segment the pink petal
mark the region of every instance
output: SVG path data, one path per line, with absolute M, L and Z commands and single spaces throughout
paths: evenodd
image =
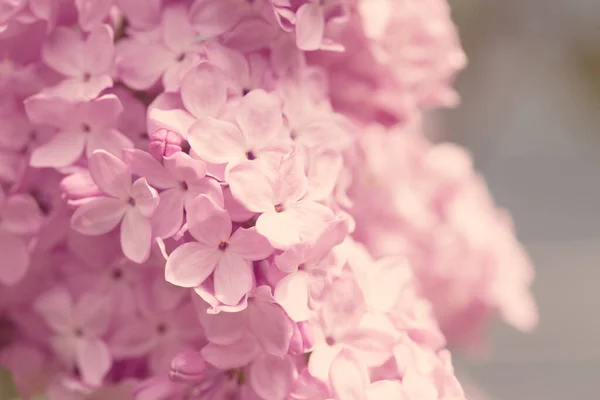
M 309 185 L 308 194 L 310 199 L 317 201 L 325 200 L 331 195 L 337 183 L 338 178 L 343 165 L 343 161 L 339 152 L 329 149 L 316 154 L 312 157 L 308 172 L 308 181 Z
M 183 223 L 184 199 L 184 194 L 177 188 L 168 189 L 160 193 L 159 196 L 160 200 L 152 218 L 152 225 L 154 234 L 158 237 L 163 238 L 167 238 L 173 236 L 181 227 Z
M 53 69 L 65 75 L 75 77 L 81 75 L 85 67 L 85 44 L 79 33 L 75 30 L 64 27 L 58 27 L 53 32 L 51 36 L 46 40 L 42 50 L 42 57 L 44 62 Z
M 196 118 L 182 108 L 184 107 L 179 95 L 175 93 L 162 93 L 152 102 L 148 108 L 148 119 L 147 117 L 148 132 L 155 132 L 160 129 L 165 129 L 175 132 L 183 138 L 187 138 L 188 130 L 191 125 L 195 122 Z
M 241 312 L 221 312 L 217 314 L 209 314 L 204 310 L 199 311 L 199 318 L 206 336 L 209 342 L 219 345 L 226 345 L 234 343 L 241 339 L 246 332 L 247 317 L 247 313 Z
M 137 263 L 143 263 L 149 257 L 152 241 L 152 231 L 150 222 L 137 208 L 131 208 L 126 212 L 121 225 L 121 245 L 124 255 L 130 260 Z
M 303 271 L 300 271 L 289 274 L 278 282 L 274 292 L 275 301 L 281 305 L 292 320 L 296 322 L 305 321 L 309 319 L 312 314 L 308 306 L 309 298 L 309 277 L 307 273 Z
M 279 357 L 283 357 L 288 351 L 293 332 L 293 323 L 286 314 L 282 307 L 273 300 L 265 300 L 253 298 L 249 300 L 248 313 L 249 328 L 256 336 L 263 349 L 269 354 Z
M 151 28 L 156 26 L 160 21 L 162 1 L 160 0 L 145 0 L 141 3 L 140 0 L 116 0 L 116 3 L 120 9 L 125 15 L 133 27 L 138 28 Z
M 234 252 L 247 260 L 258 261 L 267 258 L 272 253 L 273 249 L 269 242 L 264 237 L 257 233 L 255 227 L 247 229 L 243 228 L 239 228 L 236 230 L 228 241 L 229 245 L 229 251 Z
M 75 4 L 77 8 L 79 17 L 79 24 L 83 30 L 88 31 L 100 24 L 108 15 L 110 10 L 113 5 L 113 0 L 76 0 Z
M 115 156 L 121 156 L 124 149 L 130 148 L 134 146 L 133 142 L 126 136 L 115 129 L 110 129 L 100 132 L 92 132 L 87 138 L 86 151 L 86 155 L 88 158 L 97 150 L 105 150 Z
M 148 322 L 135 319 L 132 319 L 123 324 L 119 324 L 117 329 L 110 339 L 110 346 L 111 352 L 115 358 L 130 358 L 143 356 L 149 353 L 155 345 L 153 332 L 151 330 L 152 328 Z
M 188 135 L 188 140 L 195 153 L 202 159 L 207 162 L 219 164 L 237 161 L 245 158 L 246 150 L 246 141 L 241 131 L 232 123 L 220 120 L 210 117 L 204 117 L 199 119 L 189 128 Z
M 312 3 L 306 3 L 299 8 L 296 14 L 296 42 L 299 49 L 306 51 L 311 51 L 318 50 L 322 42 L 325 28 L 324 17 L 320 4 L 310 2 Z
M 225 104 L 227 96 L 227 89 L 225 80 L 221 71 L 217 68 L 207 63 L 203 63 L 186 73 L 181 82 L 181 97 L 186 109 L 197 118 L 208 116 L 215 117 Z
M 140 178 L 135 181 L 131 187 L 131 196 L 135 204 L 135 209 L 139 211 L 145 218 L 150 218 L 154 212 L 159 202 L 159 197 L 156 190 L 148 185 L 146 178 Z
M 148 152 L 137 149 L 130 148 L 123 151 L 123 160 L 129 167 L 134 174 L 145 177 L 151 186 L 160 189 L 166 189 L 175 187 L 177 184 L 172 174 L 151 155 Z
M 239 3 L 234 0 L 207 0 L 203 1 L 195 1 L 190 10 L 190 17 L 193 24 L 199 34 L 211 37 L 216 36 L 228 31 L 238 22 L 242 15 L 243 9 L 241 9 Z
M 260 354 L 261 349 L 255 338 L 251 335 L 244 335 L 241 339 L 234 343 L 223 346 L 210 343 L 201 350 L 202 355 L 206 361 L 220 369 L 226 370 L 234 368 L 242 367 L 246 365 Z
M 275 136 L 279 133 L 283 126 L 282 115 L 282 104 L 281 99 L 272 94 L 267 94 L 263 89 L 256 89 L 245 95 L 242 99 L 240 106 L 236 115 L 236 120 L 242 131 L 248 139 L 249 150 L 256 148 L 263 147 L 269 144 Z
M 251 262 L 232 252 L 226 250 L 221 257 L 214 273 L 215 297 L 224 304 L 231 305 L 235 305 L 252 289 L 254 276 Z
M 163 32 L 162 36 L 164 44 L 172 51 L 177 54 L 184 52 L 193 44 L 197 36 L 189 20 L 187 7 L 181 4 L 176 4 L 166 8 L 163 14 Z
M 131 186 L 131 173 L 126 164 L 120 159 L 104 150 L 96 150 L 89 159 L 89 167 L 90 173 L 96 184 L 106 193 L 117 198 L 126 199 L 130 196 Z
M 406 400 L 405 392 L 401 383 L 397 381 L 385 380 L 384 380 L 371 383 L 366 391 L 366 400 L 372 400 L 389 399 Z
M 232 224 L 228 213 L 216 204 L 212 199 L 205 195 L 198 195 L 187 207 L 187 221 L 190 232 L 195 239 L 202 243 L 212 246 L 216 249 L 221 242 L 227 242 L 231 234 Z
M 333 361 L 341 351 L 341 346 L 338 345 L 330 346 L 325 343 L 319 343 L 312 348 L 312 352 L 308 362 L 308 369 L 311 375 L 316 378 L 326 382 L 329 381 L 330 368 Z
M 71 220 L 71 225 L 74 230 L 85 235 L 96 236 L 109 232 L 117 226 L 123 217 L 128 206 L 118 199 L 108 198 L 103 197 L 93 199 L 79 207 L 73 214 Z
M 71 333 L 72 327 L 72 315 L 73 305 L 70 293 L 65 287 L 60 286 L 52 289 L 40 295 L 36 300 L 34 304 L 35 309 L 44 319 L 47 324 L 57 333 L 66 335 Z
M 153 86 L 167 69 L 176 62 L 173 53 L 159 44 L 149 43 L 144 43 L 134 39 L 126 39 L 120 41 L 117 45 L 118 56 L 117 63 L 117 69 L 120 77 L 127 85 L 136 90 L 146 90 Z
M 97 386 L 101 384 L 105 376 L 112 366 L 112 358 L 106 344 L 102 341 L 98 339 L 86 339 L 77 341 L 76 350 L 77 363 L 81 372 L 82 377 L 85 382 L 91 385 Z
M 259 17 L 254 18 L 246 18 L 238 24 L 230 31 L 224 34 L 222 39 L 224 44 L 229 47 L 247 53 L 257 51 L 269 46 L 279 33 L 279 28 Z
M 34 234 L 41 228 L 43 221 L 43 216 L 37 203 L 31 196 L 22 194 L 10 196 L 3 205 L 0 225 L 5 231 L 21 235 Z
M 224 207 L 224 199 L 223 190 L 220 184 L 216 180 L 208 178 L 204 178 L 197 182 L 187 182 L 188 186 L 188 190 L 186 194 L 186 207 L 199 195 L 203 194 L 211 199 L 220 207 Z
M 111 296 L 107 296 L 103 294 L 91 292 L 85 292 L 78 300 L 73 312 L 74 322 L 79 326 L 85 328 L 86 335 L 101 336 L 105 334 L 109 327 L 112 317 L 115 304 L 113 304 Z
M 42 93 L 29 97 L 24 102 L 25 110 L 29 119 L 36 124 L 44 124 L 56 127 L 62 127 L 69 123 L 74 111 L 76 104 L 71 101 L 57 97 L 53 97 L 43 93 Z
M 334 218 L 333 213 L 329 208 L 320 204 L 309 201 L 301 201 L 292 207 L 281 212 L 268 212 L 261 215 L 256 222 L 256 228 L 259 233 L 267 238 L 273 247 L 277 249 L 286 249 L 293 245 L 300 243 L 304 241 L 316 238 L 319 232 L 323 230 L 326 223 Z
M 304 263 L 310 256 L 309 255 L 313 247 L 313 243 L 309 241 L 299 243 L 289 248 L 282 253 L 274 257 L 275 264 L 279 270 L 285 273 L 291 273 L 297 271 L 300 265 Z
M 332 387 L 337 399 L 342 400 L 366 400 L 366 390 L 369 384 L 369 377 L 366 369 L 361 366 L 359 361 L 355 358 L 349 350 L 342 350 L 333 361 L 330 368 L 329 377 Z
M 377 366 L 381 365 L 386 361 L 391 358 L 393 345 L 396 340 L 397 336 L 383 329 L 355 329 L 346 333 L 341 340 L 347 346 L 351 348 L 360 358 L 362 362 L 369 366 Z
M 100 129 L 113 127 L 115 122 L 123 111 L 123 105 L 117 96 L 113 94 L 108 94 L 97 98 L 87 103 L 83 103 L 81 109 L 85 116 L 84 117 L 90 125 Z
M 229 184 L 232 195 L 239 203 L 249 210 L 255 212 L 266 212 L 274 210 L 275 200 L 274 188 L 275 184 L 275 172 L 267 165 L 259 161 L 241 163 L 236 165 L 228 171 L 227 181 Z
M 262 399 L 267 400 L 275 400 L 286 399 L 291 391 L 295 377 L 296 369 L 290 357 L 285 357 L 281 358 L 263 354 L 253 361 L 249 369 L 249 383 L 254 392 Z
M 109 73 L 114 63 L 115 57 L 115 49 L 113 41 L 113 29 L 108 25 L 100 25 L 92 30 L 87 38 L 84 53 L 84 64 L 85 72 L 90 73 L 93 75 L 101 75 Z
M 165 267 L 165 279 L 172 284 L 183 287 L 197 287 L 211 275 L 215 268 L 222 253 L 218 249 L 208 248 L 198 243 L 185 243 L 177 248 L 170 254 Z
M 19 237 L 2 233 L 0 236 L 0 253 L 2 256 L 2 262 L 0 268 L 0 283 L 6 285 L 13 285 L 20 281 L 25 275 L 30 262 L 30 256 L 26 241 Z
M 305 172 L 305 165 L 303 155 L 295 149 L 280 159 L 279 170 L 279 177 L 275 191 L 278 203 L 287 204 L 293 204 L 304 196 L 308 189 L 308 181 Z
M 207 167 L 204 161 L 192 158 L 187 154 L 183 152 L 178 152 L 164 158 L 163 162 L 165 166 L 179 182 L 185 182 L 188 186 L 192 184 L 200 184 L 203 182 L 202 178 L 206 175 Z
M 71 165 L 77 161 L 83 152 L 86 138 L 84 134 L 61 132 L 56 135 L 48 142 L 35 149 L 31 154 L 30 165 L 37 168 L 51 167 L 58 168 Z

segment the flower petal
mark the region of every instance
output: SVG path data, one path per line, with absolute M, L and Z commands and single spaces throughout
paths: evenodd
M 247 260 L 256 261 L 264 259 L 268 257 L 272 253 L 273 249 L 269 242 L 264 237 L 258 233 L 254 227 L 248 229 L 242 228 L 238 228 L 229 239 L 229 250 L 241 256 Z
M 221 255 L 219 250 L 214 248 L 208 248 L 199 243 L 185 243 L 177 248 L 170 254 L 165 267 L 165 279 L 172 284 L 183 287 L 194 287 L 198 286 L 207 279 L 214 270 Z
M 233 198 L 250 211 L 255 212 L 265 212 L 274 210 L 275 200 L 274 188 L 275 186 L 275 171 L 268 165 L 259 161 L 241 163 L 236 165 L 228 171 L 228 175 L 226 179 L 229 184 Z
M 163 238 L 167 238 L 172 236 L 182 227 L 184 216 L 184 194 L 177 188 L 167 189 L 159 194 L 160 201 L 152 217 L 152 225 L 154 234 L 158 237 Z
M 286 356 L 282 358 L 271 356 L 267 354 L 263 354 L 253 361 L 249 368 L 249 384 L 253 390 L 261 399 L 268 400 L 278 400 L 287 398 L 292 388 L 295 377 L 296 369 L 291 358 Z
M 223 346 L 210 343 L 201 350 L 201 354 L 207 362 L 220 369 L 226 370 L 245 366 L 260 354 L 261 348 L 253 335 L 244 335 L 241 339 L 234 343 Z
M 84 134 L 65 132 L 60 132 L 49 141 L 34 150 L 31 155 L 30 164 L 32 167 L 41 168 L 50 167 L 57 168 L 69 166 L 77 161 L 82 154 L 84 149 L 86 139 Z
M 126 213 L 121 224 L 121 245 L 124 255 L 130 260 L 137 263 L 143 263 L 149 257 L 152 243 L 152 231 L 150 221 L 145 217 L 141 213 L 137 208 L 129 208 Z
M 73 214 L 71 218 L 71 225 L 74 230 L 85 235 L 94 236 L 100 235 L 109 232 L 117 226 L 125 214 L 127 207 L 121 200 L 117 199 L 103 197 L 93 199 L 79 207 Z
M 315 239 L 324 228 L 327 222 L 334 218 L 333 212 L 327 207 L 315 202 L 307 201 L 301 201 L 288 209 L 281 212 L 270 212 L 262 214 L 258 219 L 256 223 L 256 228 L 259 233 L 267 238 L 273 247 L 284 250 L 292 246 L 307 240 Z
M 181 82 L 181 98 L 186 109 L 197 118 L 208 116 L 215 117 L 225 104 L 227 97 L 227 90 L 226 81 L 221 70 L 207 63 L 202 63 L 197 66 L 185 74 Z
M 89 167 L 90 173 L 94 181 L 105 193 L 118 198 L 125 199 L 130 196 L 131 184 L 131 172 L 125 163 L 115 156 L 104 150 L 96 150 L 89 159 Z
M 102 341 L 98 339 L 77 340 L 76 353 L 77 363 L 84 381 L 90 385 L 99 386 L 110 369 L 112 365 L 112 358 L 106 344 Z
M 251 262 L 234 253 L 230 252 L 226 250 L 220 260 L 215 270 L 214 277 L 215 297 L 224 304 L 231 305 L 236 305 L 252 288 L 254 280 L 253 270 Z
M 236 115 L 236 120 L 242 131 L 247 138 L 250 150 L 256 147 L 264 147 L 270 143 L 275 136 L 279 133 L 283 126 L 282 115 L 282 103 L 280 99 L 272 94 L 267 94 L 263 89 L 254 89 L 243 97 L 239 108 Z
M 205 161 L 218 164 L 231 162 L 240 160 L 245 158 L 246 149 L 245 138 L 240 130 L 232 123 L 220 120 L 210 117 L 200 117 L 190 128 L 188 132 L 188 140 L 193 150 L 199 157 Z
M 299 8 L 296 14 L 296 42 L 299 49 L 306 51 L 311 51 L 318 50 L 322 42 L 325 28 L 324 17 L 320 4 L 310 2 L 312 3 L 306 3 Z
M 69 291 L 65 287 L 57 286 L 39 296 L 34 303 L 35 310 L 42 316 L 45 321 L 56 333 L 65 334 L 70 334 L 72 327 L 72 315 L 73 305 L 71 295 Z
M 312 313 L 308 306 L 309 296 L 309 277 L 307 273 L 302 271 L 297 271 L 286 276 L 278 282 L 274 292 L 274 296 L 277 302 L 281 305 L 292 320 L 296 322 L 305 321 L 309 319 Z
M 227 212 L 217 205 L 212 199 L 205 195 L 198 195 L 187 207 L 187 220 L 189 231 L 196 240 L 207 245 L 214 246 L 215 251 L 221 242 L 227 242 L 231 234 L 232 227 L 232 223 Z
M 64 27 L 58 27 L 53 32 L 51 36 L 46 40 L 42 49 L 42 58 L 46 64 L 56 71 L 68 76 L 79 76 L 83 71 L 85 63 L 85 45 L 81 36 L 76 30 Z
M 342 350 L 333 361 L 330 367 L 329 375 L 329 379 L 337 399 L 342 400 L 365 400 L 366 394 L 366 390 L 369 384 L 369 377 L 366 368 L 361 367 L 360 362 L 355 358 L 349 350 Z
M 3 205 L 3 207 L 0 225 L 5 231 L 21 235 L 34 234 L 41 228 L 43 221 L 43 216 L 37 203 L 31 196 L 23 194 L 17 194 L 9 197 Z
M 265 352 L 278 357 L 283 357 L 288 351 L 293 332 L 293 324 L 281 306 L 273 300 L 250 298 L 248 306 L 248 318 L 250 330 L 254 333 Z
M 146 178 L 140 178 L 135 181 L 131 187 L 131 196 L 135 204 L 135 208 L 146 218 L 150 218 L 154 212 L 159 202 L 159 197 L 156 190 L 148 185 Z
M 26 241 L 16 236 L 5 234 L 0 234 L 0 253 L 2 256 L 2 262 L 0 268 L 0 283 L 6 285 L 13 285 L 19 282 L 25 275 L 30 262 L 30 256 Z
M 141 177 L 145 177 L 152 186 L 159 189 L 168 189 L 176 186 L 176 182 L 172 174 L 149 153 L 138 149 L 129 148 L 123 151 L 123 160 L 129 167 L 133 173 Z

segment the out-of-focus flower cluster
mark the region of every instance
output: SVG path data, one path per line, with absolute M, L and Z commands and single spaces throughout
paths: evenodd
M 464 393 L 455 379 L 444 333 L 456 344 L 473 339 L 487 316 L 497 312 L 522 329 L 531 327 L 536 313 L 527 290 L 531 280 L 530 266 L 515 240 L 507 217 L 497 211 L 463 151 L 449 145 L 428 145 L 420 130 L 421 113 L 428 108 L 453 105 L 457 99 L 450 86 L 453 76 L 465 63 L 445 0 L 171 0 L 1 0 L 0 5 L 0 115 L 0 364 L 10 369 L 24 397 L 41 393 L 55 400 L 99 398 L 149 400 L 207 399 L 280 400 L 464 399 Z

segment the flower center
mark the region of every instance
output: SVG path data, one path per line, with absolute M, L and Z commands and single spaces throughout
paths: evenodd
M 219 250 L 223 251 L 230 245 L 226 242 L 220 242 L 219 246 L 218 247 Z
M 92 76 L 91 73 L 87 72 L 86 71 L 83 75 L 83 79 L 85 82 L 89 82 L 90 81 Z
M 113 269 L 112 274 L 113 279 L 116 281 L 120 280 L 123 276 L 123 272 L 122 269 L 118 268 L 114 268 L 116 269 Z
M 167 333 L 168 329 L 167 325 L 166 324 L 161 322 L 156 327 L 156 332 L 160 335 L 164 335 Z
M 247 88 L 243 88 L 242 90 L 242 94 L 243 96 L 247 95 L 250 91 L 251 90 Z
M 178 55 L 176 59 L 177 62 L 179 62 L 183 61 L 185 57 L 185 53 L 182 53 Z
M 248 160 L 255 160 L 256 158 L 255 154 L 251 151 L 247 151 L 245 155 Z
M 83 331 L 81 328 L 77 327 L 73 330 L 73 333 L 75 336 L 80 338 L 83 337 L 84 332 Z
M 128 201 L 128 204 L 132 206 L 135 206 L 136 204 L 136 202 L 134 198 L 132 197 L 130 197 Z
M 275 211 L 278 213 L 283 212 L 285 210 L 283 205 L 282 204 L 278 204 L 274 206 Z
M 85 133 L 90 133 L 91 131 L 91 126 L 89 124 L 85 123 L 83 123 L 81 127 L 82 131 Z
M 335 343 L 335 339 L 333 337 L 329 336 L 326 338 L 326 342 L 329 346 L 333 346 Z

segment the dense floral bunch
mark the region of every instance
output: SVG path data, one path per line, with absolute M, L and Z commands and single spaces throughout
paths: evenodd
M 0 5 L 0 46 L 3 56 L 0 71 L 0 307 L 0 364 L 10 369 L 23 396 L 43 393 L 51 399 L 222 400 L 465 399 L 454 375 L 444 333 L 455 343 L 475 340 L 486 316 L 498 312 L 519 328 L 529 328 L 536 318 L 528 290 L 532 272 L 505 216 L 497 211 L 463 151 L 449 145 L 431 146 L 421 134 L 422 110 L 456 103 L 451 78 L 465 63 L 445 0 L 1 0 Z

